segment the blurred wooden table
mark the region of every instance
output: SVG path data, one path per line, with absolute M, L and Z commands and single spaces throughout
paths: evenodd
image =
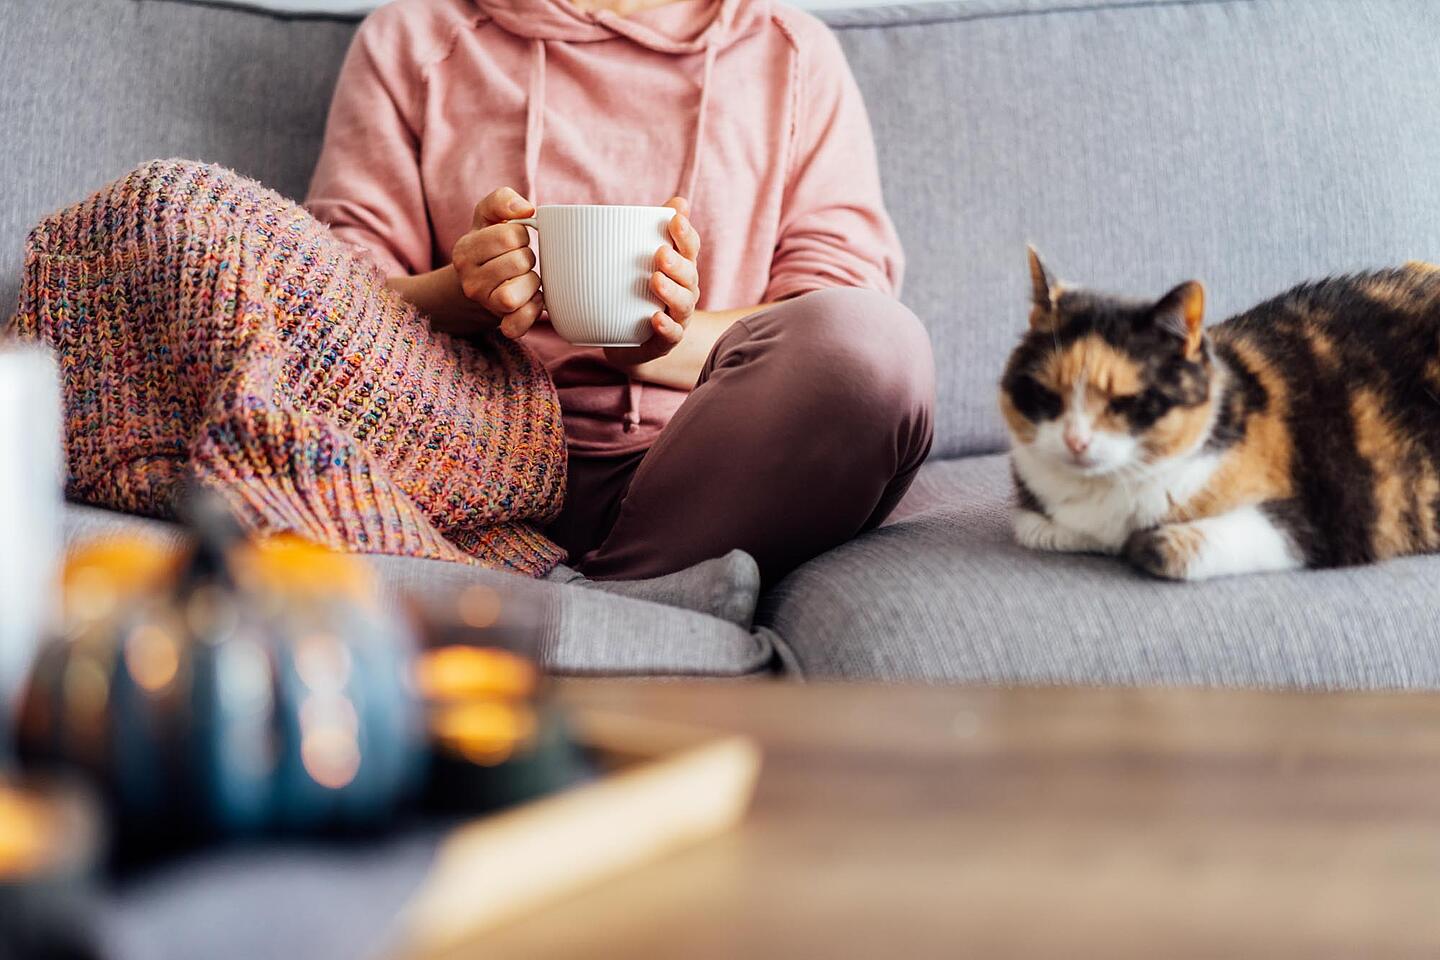
M 771 683 L 571 681 L 562 688 L 569 702 L 751 733 L 765 748 L 765 765 L 752 813 L 743 828 L 493 931 L 456 956 L 557 958 L 970 957 L 991 958 L 1440 957 L 1440 696 L 1283 694 L 1192 691 L 802 685 Z

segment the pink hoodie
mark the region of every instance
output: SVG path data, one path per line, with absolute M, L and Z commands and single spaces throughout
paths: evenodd
M 388 274 L 427 272 L 447 263 L 453 245 L 470 227 L 476 202 L 498 186 L 512 185 L 537 203 L 659 204 L 676 193 L 688 197 L 701 241 L 701 309 L 745 307 L 831 286 L 867 287 L 894 294 L 901 280 L 902 252 L 882 201 L 873 141 L 864 105 L 837 42 L 824 25 L 808 14 L 764 0 L 683 0 L 630 16 L 581 11 L 566 0 L 399 0 L 376 11 L 361 25 L 341 73 L 307 206 L 343 238 L 364 248 Z M 571 449 L 594 454 L 623 453 L 648 446 L 686 396 L 686 391 L 636 383 L 605 363 L 600 350 L 570 346 L 541 321 L 523 339 L 545 362 L 559 389 Z

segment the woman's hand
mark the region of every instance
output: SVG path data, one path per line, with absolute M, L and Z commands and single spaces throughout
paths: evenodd
M 534 205 L 507 186 L 487 195 L 475 208 L 471 230 L 456 242 L 451 257 L 464 296 L 496 317 L 502 334 L 512 339 L 522 337 L 539 317 L 544 307 L 534 253 L 530 248 L 527 228 L 509 220 L 533 216 Z
M 649 287 L 666 309 L 655 312 L 650 319 L 654 334 L 639 347 L 607 348 L 605 352 L 608 361 L 620 367 L 633 367 L 667 355 L 684 339 L 685 330 L 694 314 L 699 295 L 698 258 L 700 250 L 700 237 L 689 219 L 689 203 L 685 198 L 674 197 L 665 204 L 676 211 L 669 224 L 670 243 L 657 249 Z

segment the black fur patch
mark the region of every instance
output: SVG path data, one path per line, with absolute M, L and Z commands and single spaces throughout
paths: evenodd
M 1225 366 L 1229 375 L 1225 395 L 1217 399 L 1218 407 L 1215 423 L 1206 449 L 1219 450 L 1231 446 L 1244 436 L 1246 422 L 1250 415 L 1267 408 L 1269 399 L 1263 384 L 1255 373 L 1243 364 L 1231 346 L 1223 341 L 1214 345 L 1216 355 Z
M 1063 411 L 1063 404 L 1061 399 L 1056 393 L 1043 387 L 1026 371 L 1006 379 L 1004 386 L 1016 410 L 1030 422 L 1036 423 L 1057 418 Z
M 1261 512 L 1287 535 L 1291 543 L 1305 560 L 1307 565 L 1320 565 L 1312 559 L 1325 556 L 1324 534 L 1311 523 L 1304 501 L 1297 498 L 1289 499 L 1272 501 L 1261 506 Z
M 1372 534 L 1377 517 L 1374 470 L 1358 451 L 1350 410 L 1351 386 L 1374 383 L 1380 373 L 1371 359 L 1362 357 L 1359 351 L 1335 342 L 1342 359 L 1333 370 L 1320 364 L 1305 332 L 1323 313 L 1304 296 L 1309 288 L 1300 288 L 1288 296 L 1271 301 L 1221 325 L 1214 335 L 1230 342 L 1241 340 L 1263 356 L 1275 373 L 1285 381 L 1288 407 L 1287 423 L 1294 451 L 1292 477 L 1296 503 L 1274 506 L 1272 514 L 1289 532 L 1311 567 L 1329 567 L 1373 562 Z M 1363 311 L 1343 311 L 1356 327 L 1369 325 Z M 1343 324 L 1326 323 L 1326 332 L 1341 332 L 1340 340 L 1353 340 Z
M 1162 538 L 1157 528 L 1149 528 L 1135 531 L 1127 538 L 1122 551 L 1125 558 L 1132 566 L 1153 576 L 1166 578 L 1165 569 L 1166 561 Z

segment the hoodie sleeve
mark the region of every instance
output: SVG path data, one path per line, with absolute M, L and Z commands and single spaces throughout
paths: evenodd
M 419 156 L 424 78 L 420 61 L 409 53 L 401 22 L 383 9 L 367 18 L 358 30 L 341 69 L 328 118 L 323 145 L 305 205 L 318 220 L 330 224 L 336 237 L 362 248 L 388 276 L 426 272 L 432 268 L 432 238 L 421 180 Z
M 835 36 L 817 21 L 814 35 L 799 47 L 800 62 L 796 103 L 796 122 L 789 174 L 766 296 L 767 302 L 827 287 L 846 286 L 872 289 L 897 296 L 903 273 L 903 250 L 883 203 L 875 147 L 864 102 Z

